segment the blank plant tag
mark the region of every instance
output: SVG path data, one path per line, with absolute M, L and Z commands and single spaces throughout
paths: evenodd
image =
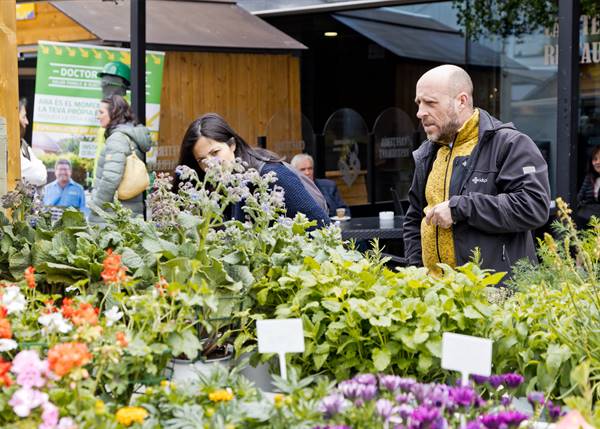
M 304 351 L 304 341 L 302 319 L 271 319 L 269 320 L 261 320 L 257 321 L 258 349 L 260 353 L 277 353 L 279 357 L 281 378 L 287 379 L 287 372 L 285 358 L 285 353 L 300 353 Z
M 467 383 L 469 374 L 474 374 L 488 377 L 491 373 L 492 351 L 492 341 L 488 339 L 477 337 L 451 333 L 443 333 L 442 356 L 442 368 L 461 372 L 462 376 L 463 384 Z
M 260 353 L 297 353 L 304 352 L 304 343 L 303 328 L 301 319 L 273 319 L 269 320 L 257 320 L 257 326 L 258 348 Z

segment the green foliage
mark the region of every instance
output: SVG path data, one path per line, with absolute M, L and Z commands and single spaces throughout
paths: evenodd
M 553 224 L 558 240 L 547 234 L 539 243 L 540 266 L 535 267 L 525 263 L 517 270 L 512 285 L 517 291 L 493 317 L 493 324 L 489 334 L 495 341 L 494 363 L 497 371 L 518 371 L 528 379 L 526 390 L 540 390 L 553 395 L 564 397 L 582 390 L 572 376 L 586 361 L 589 368 L 592 397 L 588 398 L 594 404 L 598 397 L 600 362 L 600 285 L 598 281 L 600 272 L 600 221 L 592 220 L 589 229 L 578 231 L 569 216 L 570 211 L 561 199 L 558 203 L 560 220 Z
M 457 11 L 458 21 L 468 36 L 475 40 L 483 36 L 498 36 L 505 37 L 512 36 L 523 37 L 545 27 L 552 27 L 557 20 L 558 10 L 558 2 L 554 0 L 530 0 L 525 2 L 517 0 L 453 0 L 453 6 Z M 600 16 L 600 4 L 595 0 L 581 0 L 581 12 L 590 16 Z
M 412 267 L 393 272 L 384 267 L 380 260 L 357 257 L 355 253 L 336 250 L 310 256 L 305 248 L 300 262 L 272 268 L 263 279 L 255 284 L 251 292 L 263 314 L 255 314 L 253 318 L 302 318 L 305 332 L 305 353 L 292 357 L 292 363 L 301 368 L 303 374 L 325 373 L 341 379 L 360 372 L 390 372 L 398 374 L 417 374 L 424 380 L 443 379 L 445 375 L 440 368 L 442 332 L 456 332 L 477 335 L 481 333 L 494 308 L 487 300 L 484 288 L 496 284 L 503 274 L 491 275 L 471 263 L 454 270 L 444 265 L 444 277 L 439 279 L 427 275 L 425 270 Z

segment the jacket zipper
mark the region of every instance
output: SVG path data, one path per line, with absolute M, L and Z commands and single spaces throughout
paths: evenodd
M 444 195 L 445 197 L 446 192 L 446 188 L 448 171 L 450 163 L 452 159 L 452 157 L 453 149 L 456 138 L 455 139 L 450 147 L 450 151 L 446 159 L 446 166 L 444 178 L 444 185 L 443 189 Z M 442 263 L 442 260 L 439 247 L 439 226 L 436 225 L 436 248 L 438 259 L 439 262 Z
M 504 243 L 502 246 L 502 261 L 505 261 L 506 260 L 505 245 Z

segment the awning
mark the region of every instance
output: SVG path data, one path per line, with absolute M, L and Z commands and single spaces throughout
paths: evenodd
M 287 51 L 308 49 L 302 44 L 236 5 L 234 1 L 224 0 L 201 1 L 197 0 L 180 1 L 160 0 L 149 0 L 146 5 L 146 41 L 148 45 L 160 46 L 164 49 L 169 46 L 201 49 Z M 130 0 L 116 2 L 108 1 L 72 0 L 55 0 L 50 3 L 96 36 L 104 42 L 130 43 Z
M 331 15 L 339 21 L 388 50 L 401 57 L 444 63 L 465 64 L 465 38 L 456 30 L 428 16 L 384 8 L 379 9 L 338 13 Z M 507 57 L 501 58 L 502 54 L 473 41 L 470 45 L 469 64 L 481 66 L 510 67 L 523 68 L 521 64 Z

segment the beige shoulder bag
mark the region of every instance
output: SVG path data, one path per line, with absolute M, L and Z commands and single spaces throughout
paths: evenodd
M 131 152 L 129 156 L 127 156 L 125 165 L 124 174 L 117 190 L 117 198 L 120 200 L 129 200 L 139 195 L 147 189 L 150 183 L 150 179 L 144 162 L 138 158 L 133 144 L 131 138 L 127 137 L 129 141 Z

